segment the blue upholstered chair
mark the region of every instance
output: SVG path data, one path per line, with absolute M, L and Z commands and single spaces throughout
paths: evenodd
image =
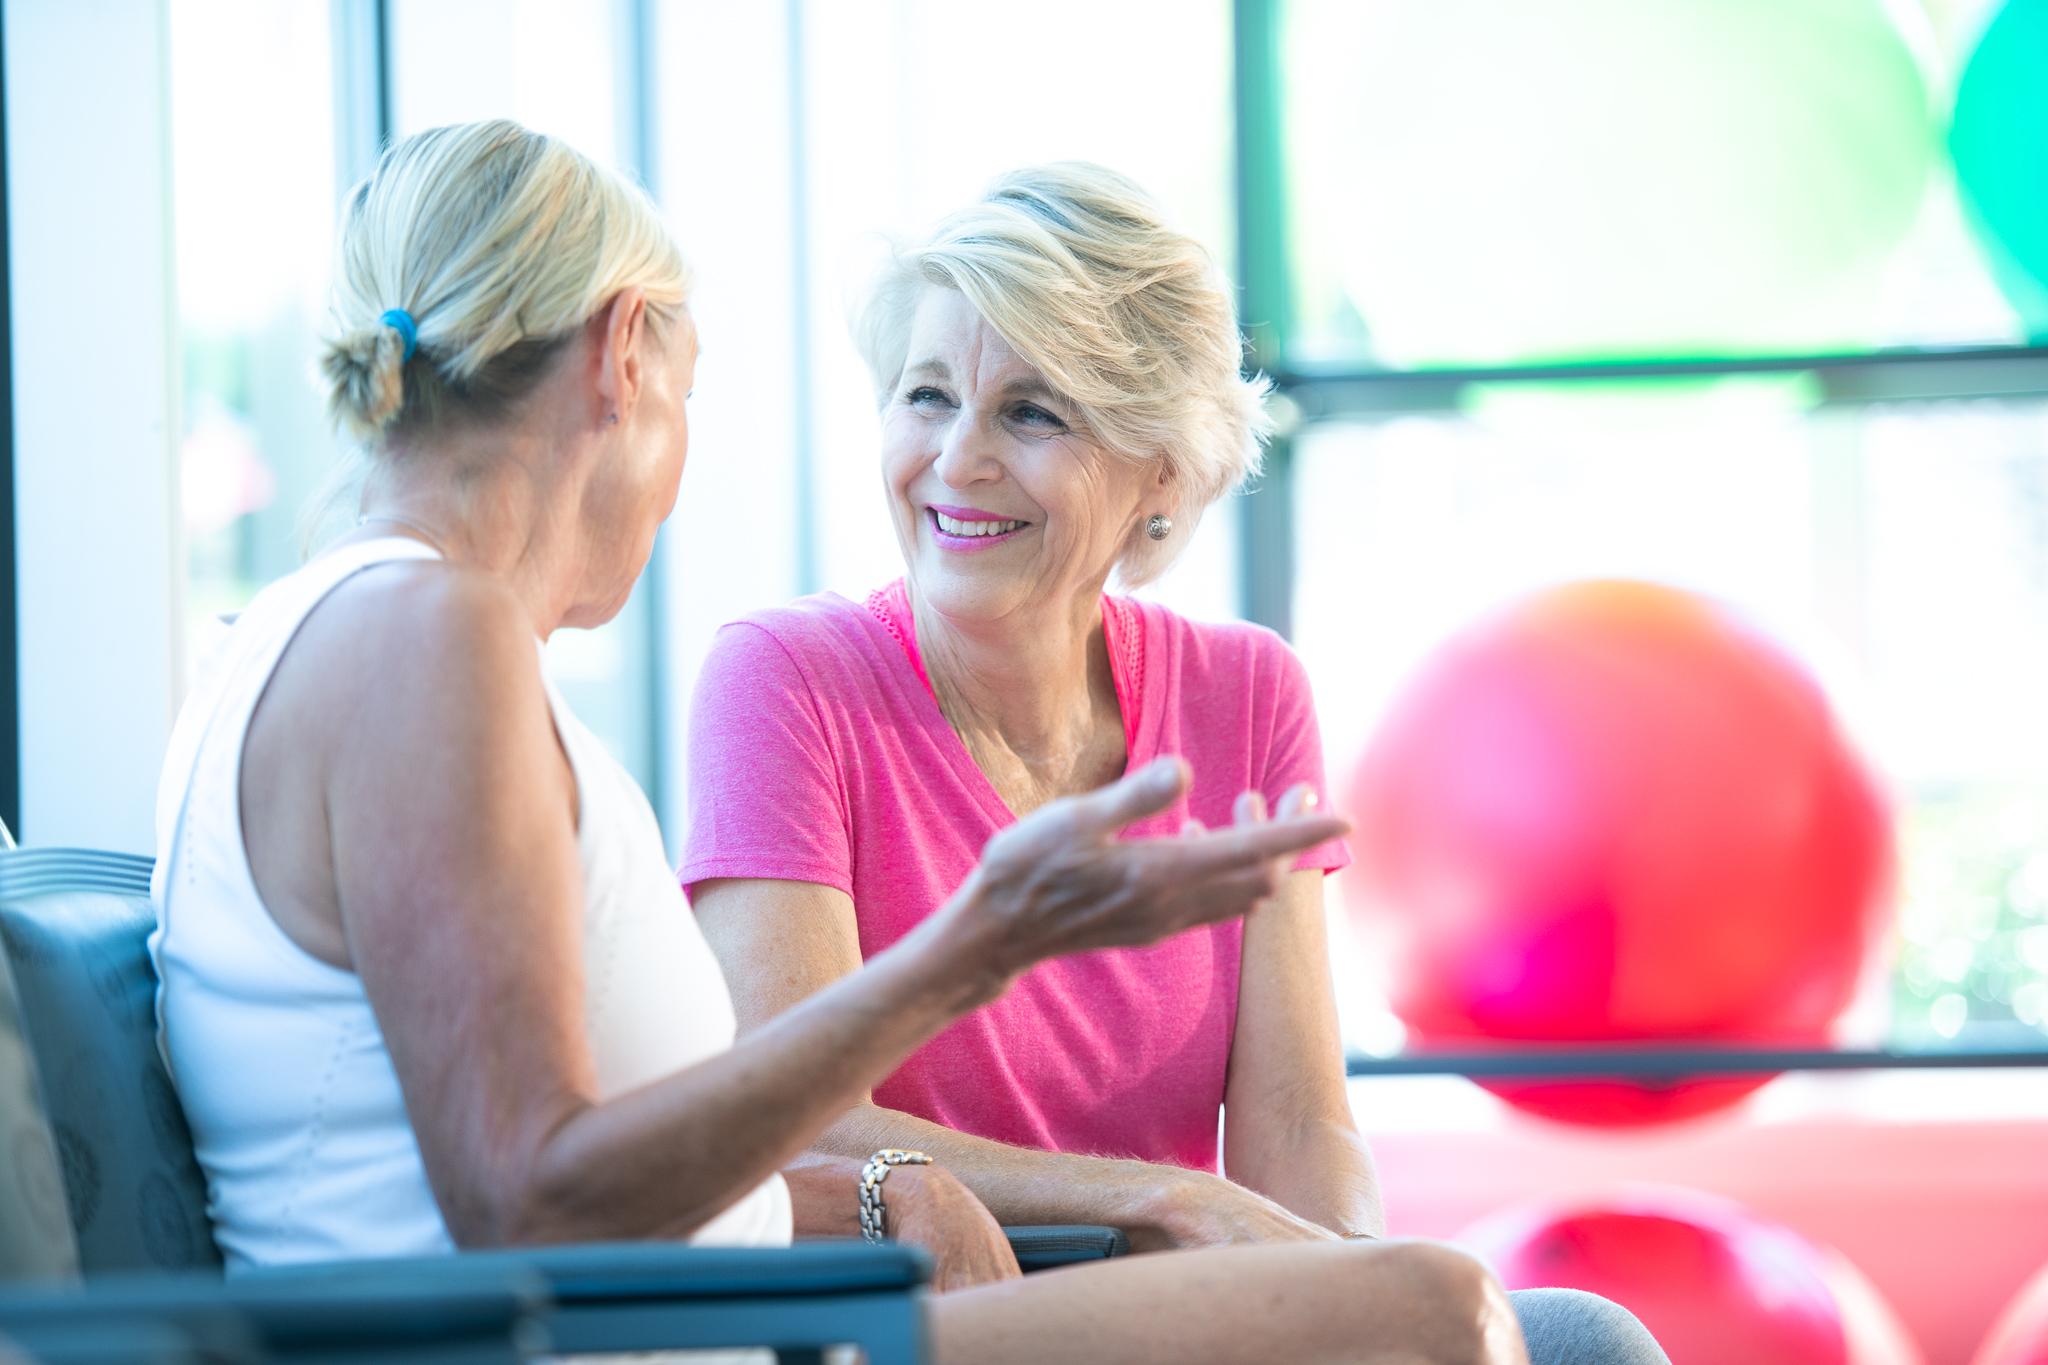
M 775 1347 L 787 1362 L 815 1360 L 824 1345 L 857 1344 L 875 1365 L 913 1365 L 924 1357 L 923 1293 L 928 1263 L 915 1249 L 850 1242 L 739 1250 L 636 1243 L 461 1254 L 406 1263 L 365 1262 L 253 1272 L 223 1284 L 189 1132 L 155 1046 L 148 859 L 86 850 L 0 850 L 0 1006 L 0 1277 L 17 1287 L 0 1294 L 0 1329 L 46 1360 L 183 1359 L 386 1359 L 446 1362 L 512 1359 L 543 1348 L 563 1353 L 752 1346 Z M 1114 1250 L 1115 1236 L 1099 1229 L 1042 1229 L 1019 1233 L 1024 1255 L 1043 1264 Z M 56 1289 L 83 1276 L 85 1291 Z

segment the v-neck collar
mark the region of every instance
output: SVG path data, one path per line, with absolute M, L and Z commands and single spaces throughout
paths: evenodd
M 900 578 L 869 594 L 865 604 L 867 612 L 896 642 L 931 714 L 926 718 L 944 732 L 954 767 L 1000 826 L 1015 823 L 1018 818 L 978 764 L 940 707 L 917 643 L 916 628 L 905 581 Z M 1157 729 L 1144 704 L 1146 675 L 1143 621 L 1136 603 L 1105 594 L 1101 600 L 1101 616 L 1126 748 L 1126 772 L 1138 770 L 1154 756 L 1145 751 Z

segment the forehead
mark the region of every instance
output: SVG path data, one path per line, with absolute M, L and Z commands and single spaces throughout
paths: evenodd
M 1020 376 L 1038 379 L 1038 371 L 1018 354 L 960 291 L 937 285 L 926 285 L 919 296 L 911 322 L 905 371 L 932 365 L 942 366 L 953 375 Z

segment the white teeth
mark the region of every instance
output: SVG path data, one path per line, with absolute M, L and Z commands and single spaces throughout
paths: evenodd
M 934 510 L 933 514 L 940 529 L 950 535 L 965 537 L 999 535 L 1022 527 L 1029 523 L 1018 521 L 961 521 Z

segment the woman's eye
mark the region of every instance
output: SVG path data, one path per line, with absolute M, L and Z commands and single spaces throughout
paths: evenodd
M 931 386 L 920 386 L 912 389 L 905 396 L 904 401 L 910 406 L 922 406 L 945 401 L 945 395 Z
M 1020 404 L 1014 411 L 1018 420 L 1028 424 L 1061 428 L 1065 425 L 1059 417 L 1047 410 L 1034 404 Z

